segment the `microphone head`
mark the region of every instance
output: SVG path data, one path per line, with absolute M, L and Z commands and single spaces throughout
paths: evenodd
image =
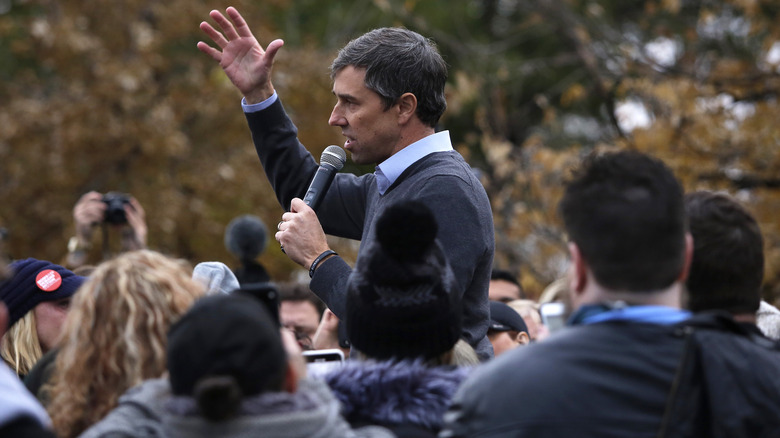
M 327 164 L 333 167 L 338 171 L 342 169 L 346 161 L 346 152 L 341 147 L 334 145 L 329 145 L 323 152 L 321 156 L 320 165 Z

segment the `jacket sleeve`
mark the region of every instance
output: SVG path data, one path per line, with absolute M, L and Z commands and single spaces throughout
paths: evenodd
M 346 289 L 348 279 L 352 271 L 351 267 L 341 258 L 337 256 L 328 259 L 317 268 L 311 281 L 309 286 L 312 291 L 327 304 L 328 308 L 341 320 L 346 316 Z
M 269 107 L 263 110 L 251 113 L 245 113 L 256 151 L 269 181 L 282 208 L 288 210 L 293 197 L 303 198 L 309 185 L 319 166 L 312 154 L 297 139 L 297 129 L 285 112 L 279 99 Z M 365 175 L 361 177 L 346 173 L 338 173 L 327 192 L 317 213 L 324 230 L 327 234 L 359 240 L 362 234 L 367 190 L 373 179 L 373 175 Z

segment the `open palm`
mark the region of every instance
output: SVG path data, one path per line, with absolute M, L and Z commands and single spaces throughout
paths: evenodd
M 214 48 L 203 42 L 198 43 L 197 48 L 217 61 L 233 84 L 246 96 L 248 101 L 252 98 L 262 100 L 270 96 L 273 92 L 270 78 L 274 57 L 284 42 L 278 39 L 271 42 L 265 51 L 254 36 L 243 18 L 235 8 L 230 7 L 226 10 L 229 20 L 217 10 L 211 11 L 210 15 L 220 27 L 222 32 L 216 30 L 208 22 L 202 22 L 200 28 L 210 36 L 219 49 Z

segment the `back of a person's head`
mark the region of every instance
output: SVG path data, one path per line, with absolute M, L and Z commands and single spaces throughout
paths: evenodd
M 725 310 L 735 314 L 746 313 L 754 313 L 758 310 L 761 299 L 760 290 L 764 274 L 763 238 L 758 224 L 751 214 L 736 200 L 725 194 L 706 191 L 696 191 L 685 196 L 685 205 L 694 245 L 694 253 L 686 285 L 688 292 L 688 308 L 693 311 L 714 310 Z
M 99 265 L 75 296 L 66 320 L 51 386 L 44 388 L 51 400 L 48 408 L 55 428 L 60 436 L 75 436 L 100 419 L 116 406 L 117 399 L 123 392 L 147 379 L 159 377 L 165 372 L 165 351 L 168 328 L 204 293 L 203 285 L 191 278 L 192 268 L 184 261 L 173 259 L 151 250 L 142 250 L 122 254 Z
M 191 397 L 196 400 L 201 416 L 212 421 L 226 420 L 236 415 L 243 399 L 267 392 L 277 392 L 282 390 L 287 369 L 287 360 L 278 328 L 260 301 L 240 292 L 229 295 L 215 295 L 202 298 L 172 327 L 168 336 L 167 365 L 173 395 Z
M 461 334 L 461 312 L 458 287 L 448 262 L 436 238 L 438 226 L 429 208 L 419 202 L 404 202 L 388 207 L 378 220 L 376 226 L 377 240 L 352 273 L 347 288 L 346 322 L 348 335 L 353 347 L 369 358 L 383 360 L 392 359 L 427 359 L 434 365 L 437 358 L 450 353 Z
M 598 283 L 612 290 L 628 292 L 648 292 L 666 288 L 676 281 L 682 271 L 685 261 L 685 244 L 686 225 L 683 202 L 683 190 L 670 169 L 659 160 L 634 151 L 623 151 L 589 156 L 567 185 L 559 208 L 570 240 L 575 243 Z

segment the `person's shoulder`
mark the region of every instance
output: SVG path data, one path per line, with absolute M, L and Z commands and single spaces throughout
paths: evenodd
M 504 385 L 543 386 L 551 379 L 558 381 L 569 378 L 576 379 L 575 375 L 564 372 L 568 368 L 580 368 L 584 359 L 600 360 L 606 357 L 618 357 L 622 355 L 635 354 L 635 348 L 642 348 L 642 345 L 631 346 L 626 344 L 636 342 L 641 343 L 643 338 L 650 338 L 659 343 L 666 343 L 671 337 L 662 336 L 667 332 L 672 333 L 669 329 L 652 325 L 626 323 L 628 324 L 597 324 L 567 327 L 540 342 L 517 348 L 480 366 L 466 382 L 478 381 L 480 386 L 486 383 L 500 387 Z
M 450 151 L 443 151 L 431 153 L 419 161 L 421 169 L 433 175 L 440 176 L 451 176 L 460 178 L 469 181 L 477 179 L 477 174 L 457 151 L 452 150 Z
M 119 398 L 118 406 L 99 422 L 93 425 L 82 434 L 80 438 L 133 437 L 140 436 L 151 438 L 164 436 L 162 431 L 164 404 L 170 397 L 170 386 L 167 379 L 159 378 L 145 381 L 127 391 Z
M 158 412 L 163 410 L 163 406 L 172 396 L 171 388 L 168 379 L 164 378 L 157 378 L 144 381 L 140 384 L 127 390 L 118 400 L 118 404 L 120 408 L 126 405 L 133 407 L 134 409 L 141 408 L 146 411 L 151 412 Z
M 511 387 L 515 385 L 525 386 L 542 383 L 550 378 L 560 379 L 560 376 L 552 371 L 566 366 L 566 357 L 576 357 L 578 351 L 588 348 L 588 343 L 593 340 L 584 335 L 586 331 L 575 328 L 562 331 L 543 341 L 514 349 L 477 367 L 464 383 L 464 387 L 470 388 L 478 387 L 491 391 L 505 387 Z

